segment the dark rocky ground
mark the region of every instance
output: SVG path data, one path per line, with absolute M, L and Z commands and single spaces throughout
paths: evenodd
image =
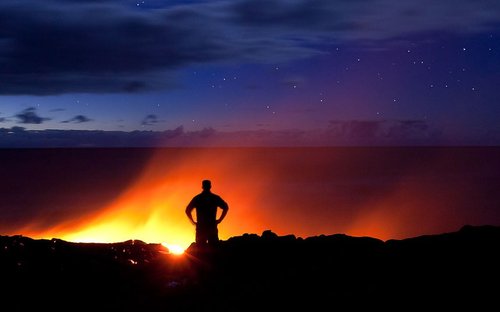
M 423 236 L 401 240 L 383 241 L 367 237 L 352 237 L 341 234 L 316 236 L 303 239 L 292 236 L 278 236 L 269 230 L 261 234 L 247 234 L 222 241 L 216 249 L 204 252 L 193 244 L 183 256 L 172 255 L 161 245 L 134 241 L 106 244 L 73 243 L 57 239 L 37 240 L 22 236 L 0 236 L 0 311 L 172 311 L 292 311 L 400 310 L 440 310 L 461 309 L 497 311 L 500 306 L 500 226 L 466 226 L 455 232 Z

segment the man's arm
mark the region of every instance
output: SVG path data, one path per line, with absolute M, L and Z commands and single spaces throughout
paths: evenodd
M 185 210 L 185 212 L 187 216 L 191 222 L 192 224 L 196 225 L 196 222 L 193 217 L 192 214 L 193 209 L 195 208 L 194 203 L 194 198 L 187 206 Z
M 218 206 L 222 209 L 222 213 L 218 220 L 216 222 L 218 225 L 226 216 L 229 208 L 227 203 L 221 198 L 219 196 L 219 202 Z

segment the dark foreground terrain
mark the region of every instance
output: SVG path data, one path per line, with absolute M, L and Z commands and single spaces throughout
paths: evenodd
M 129 311 L 339 311 L 364 309 L 373 310 L 448 310 L 452 308 L 469 308 L 474 311 L 483 310 L 498 311 L 500 303 L 500 227 L 488 226 L 466 226 L 456 232 L 397 240 L 383 241 L 367 237 L 352 237 L 341 234 L 316 236 L 303 239 L 292 236 L 278 236 L 268 230 L 259 235 L 247 234 L 222 241 L 217 248 L 209 251 L 199 249 L 193 243 L 183 256 L 171 255 L 162 245 L 133 241 L 109 244 L 72 243 L 56 239 L 48 240 L 36 240 L 21 236 L 0 236 L 0 311 Z

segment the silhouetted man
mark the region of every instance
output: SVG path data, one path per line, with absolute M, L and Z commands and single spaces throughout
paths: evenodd
M 196 225 L 196 244 L 213 244 L 219 242 L 217 225 L 225 218 L 228 211 L 228 204 L 219 196 L 211 192 L 211 180 L 202 180 L 202 192 L 194 197 L 187 206 L 185 211 L 188 217 L 193 224 Z M 222 212 L 219 218 L 217 219 L 218 208 L 222 208 Z M 193 217 L 192 212 L 196 208 L 196 222 Z

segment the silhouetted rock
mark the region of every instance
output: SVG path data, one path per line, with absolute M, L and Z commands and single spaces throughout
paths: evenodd
M 498 281 L 500 277 L 500 226 L 465 226 L 455 232 L 384 241 L 368 237 L 353 237 L 342 234 L 324 235 L 302 238 L 291 235 L 280 236 L 267 229 L 260 235 L 248 234 L 229 238 L 215 246 L 202 247 L 192 244 L 183 256 L 170 255 L 165 247 L 136 240 L 107 244 L 67 242 L 59 239 L 37 240 L 22 236 L 0 236 L 0 303 L 6 311 L 36 309 L 65 310 L 72 306 L 84 310 L 98 310 L 143 311 L 149 309 L 170 311 L 238 311 L 295 310 L 302 308 L 309 311 L 366 308 L 373 309 L 386 308 L 440 308 L 465 307 L 469 304 L 479 311 L 482 306 L 498 306 Z

